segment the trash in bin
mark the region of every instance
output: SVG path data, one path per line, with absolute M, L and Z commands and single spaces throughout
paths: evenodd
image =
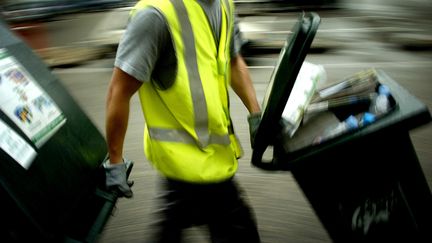
M 321 143 L 347 133 L 353 132 L 377 121 L 390 113 L 397 107 L 396 101 L 391 94 L 389 88 L 378 81 L 377 71 L 374 69 L 368 69 L 353 75 L 328 87 L 317 90 L 311 104 L 307 107 L 302 126 L 306 127 L 308 122 L 314 119 L 321 119 L 315 115 L 324 112 L 330 112 L 335 115 L 338 119 L 335 124 L 323 126 L 314 126 L 314 131 L 318 132 L 313 140 L 305 144 L 306 146 Z

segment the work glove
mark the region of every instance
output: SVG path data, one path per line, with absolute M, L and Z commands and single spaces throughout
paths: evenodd
M 106 180 L 106 186 L 109 190 L 113 190 L 117 192 L 119 197 L 131 198 L 133 195 L 131 188 L 133 184 L 133 181 L 127 181 L 127 172 L 128 168 L 133 165 L 133 161 L 125 159 L 124 158 L 122 163 L 115 164 L 111 164 L 109 158 L 102 164 L 105 170 Z
M 248 116 L 247 120 L 248 119 L 249 128 L 250 138 L 251 147 L 253 148 L 254 146 L 254 139 L 261 121 L 261 112 L 255 112 L 257 113 L 252 113 Z

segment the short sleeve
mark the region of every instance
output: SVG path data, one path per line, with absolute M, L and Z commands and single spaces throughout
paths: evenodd
M 144 82 L 150 81 L 152 73 L 165 44 L 169 41 L 169 31 L 164 18 L 160 12 L 154 8 L 149 7 L 140 11 L 130 20 L 123 36 L 120 41 L 118 48 L 114 65 L 138 80 Z
M 243 40 L 242 41 L 242 36 L 239 27 L 239 22 L 238 17 L 239 16 L 235 15 L 234 28 L 230 46 L 230 53 L 231 57 L 235 57 L 236 56 L 240 53 Z

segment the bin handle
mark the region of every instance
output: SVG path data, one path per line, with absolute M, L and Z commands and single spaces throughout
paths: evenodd
M 251 161 L 252 165 L 253 165 L 261 169 L 269 171 L 276 171 L 281 169 L 279 164 L 278 161 L 277 156 L 275 156 L 275 151 L 276 153 L 277 148 L 274 147 L 273 152 L 273 157 L 269 160 L 263 160 L 263 156 L 269 145 L 262 147 L 253 149 Z
M 251 164 L 261 169 L 269 171 L 277 171 L 281 170 L 281 165 L 278 160 L 277 151 L 283 151 L 283 146 L 284 138 L 286 135 L 284 131 L 287 131 L 287 125 L 281 120 L 273 126 L 273 128 L 269 130 L 263 130 L 261 126 L 266 127 L 269 125 L 263 123 L 266 122 L 262 120 L 257 132 L 256 136 L 252 145 L 252 153 Z M 273 155 L 271 160 L 263 160 L 263 156 L 265 152 L 269 146 L 273 146 Z
M 273 156 L 272 160 L 268 161 L 263 161 L 262 158 L 264 152 L 259 152 L 256 150 L 254 150 L 252 154 L 252 159 L 251 161 L 253 165 L 261 169 L 269 171 L 276 171 L 277 169 L 275 165 L 276 164 L 276 160 Z

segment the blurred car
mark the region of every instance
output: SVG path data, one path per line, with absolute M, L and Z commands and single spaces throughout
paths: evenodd
M 29 0 L 3 0 L 1 6 L 1 14 L 13 32 L 25 40 L 30 47 L 50 66 L 55 66 L 73 64 L 78 64 L 90 60 L 96 59 L 108 53 L 112 52 L 113 47 L 117 44 L 127 22 L 129 9 L 136 3 L 136 0 L 45 0 L 41 1 Z
M 136 1 L 128 0 L 2 0 L 2 9 L 3 15 L 6 19 L 6 21 L 13 23 L 34 20 L 40 21 L 43 20 L 48 20 L 53 17 L 73 13 L 97 11 L 104 11 L 109 9 L 127 6 Z

